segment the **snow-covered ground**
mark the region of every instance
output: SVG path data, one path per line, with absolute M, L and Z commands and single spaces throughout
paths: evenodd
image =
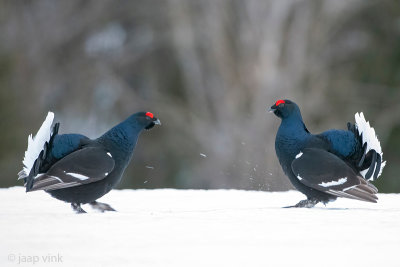
M 52 198 L 44 192 L 25 193 L 22 187 L 0 189 L 0 266 L 186 266 L 354 266 L 400 266 L 400 213 L 400 194 L 380 194 L 378 204 L 342 199 L 325 206 L 320 205 L 312 209 L 284 209 L 280 207 L 296 203 L 304 197 L 298 192 L 284 192 L 274 193 L 232 190 L 114 190 L 100 200 L 116 208 L 118 212 L 99 213 L 86 206 L 87 214 L 74 214 L 69 205 Z

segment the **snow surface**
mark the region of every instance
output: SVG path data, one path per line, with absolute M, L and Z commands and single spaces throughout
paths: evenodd
M 86 214 L 74 214 L 69 205 L 52 198 L 44 192 L 25 193 L 21 186 L 7 189 L 0 189 L 0 266 L 190 266 L 370 266 L 400 266 L 399 252 L 400 248 L 400 194 L 378 194 L 380 201 L 376 204 L 344 199 L 340 199 L 326 206 L 320 205 L 312 209 L 284 209 L 280 207 L 294 204 L 303 199 L 303 195 L 295 191 L 270 193 L 257 191 L 223 190 L 114 190 L 101 199 L 120 212 L 98 213 L 85 204 Z

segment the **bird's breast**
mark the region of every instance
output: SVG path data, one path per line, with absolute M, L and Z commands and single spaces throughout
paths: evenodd
M 306 143 L 306 140 L 301 140 L 297 138 L 290 137 L 284 136 L 277 136 L 276 140 L 275 141 L 275 148 L 278 159 L 285 173 L 288 174 L 289 171 L 291 171 L 291 164 L 295 157 L 299 154 Z
M 295 157 L 296 154 L 300 152 L 302 142 L 301 141 L 294 138 L 277 137 L 275 141 L 275 144 L 276 152 L 286 157 L 291 156 Z

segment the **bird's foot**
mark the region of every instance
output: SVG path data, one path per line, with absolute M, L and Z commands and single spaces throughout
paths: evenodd
M 91 207 L 102 212 L 109 211 L 117 211 L 114 209 L 109 205 L 108 204 L 95 201 L 91 202 L 90 203 Z
M 88 213 L 86 211 L 82 209 L 81 204 L 77 203 L 71 203 L 71 206 L 74 211 L 78 214 L 84 213 Z
M 306 199 L 301 201 L 295 205 L 291 206 L 287 206 L 283 208 L 311 208 L 315 206 L 316 204 L 320 202 L 319 200 L 315 199 Z

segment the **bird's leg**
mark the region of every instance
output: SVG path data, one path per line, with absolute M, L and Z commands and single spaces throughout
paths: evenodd
M 79 214 L 82 213 L 86 213 L 86 211 L 82 209 L 81 204 L 79 203 L 71 203 L 71 206 L 74 211 Z
M 291 206 L 287 206 L 283 208 L 311 208 L 315 206 L 316 204 L 320 202 L 319 200 L 315 199 L 306 199 L 301 201 L 295 205 Z
M 92 207 L 93 208 L 102 212 L 107 211 L 117 211 L 114 209 L 109 205 L 108 204 L 95 201 L 89 203 Z

